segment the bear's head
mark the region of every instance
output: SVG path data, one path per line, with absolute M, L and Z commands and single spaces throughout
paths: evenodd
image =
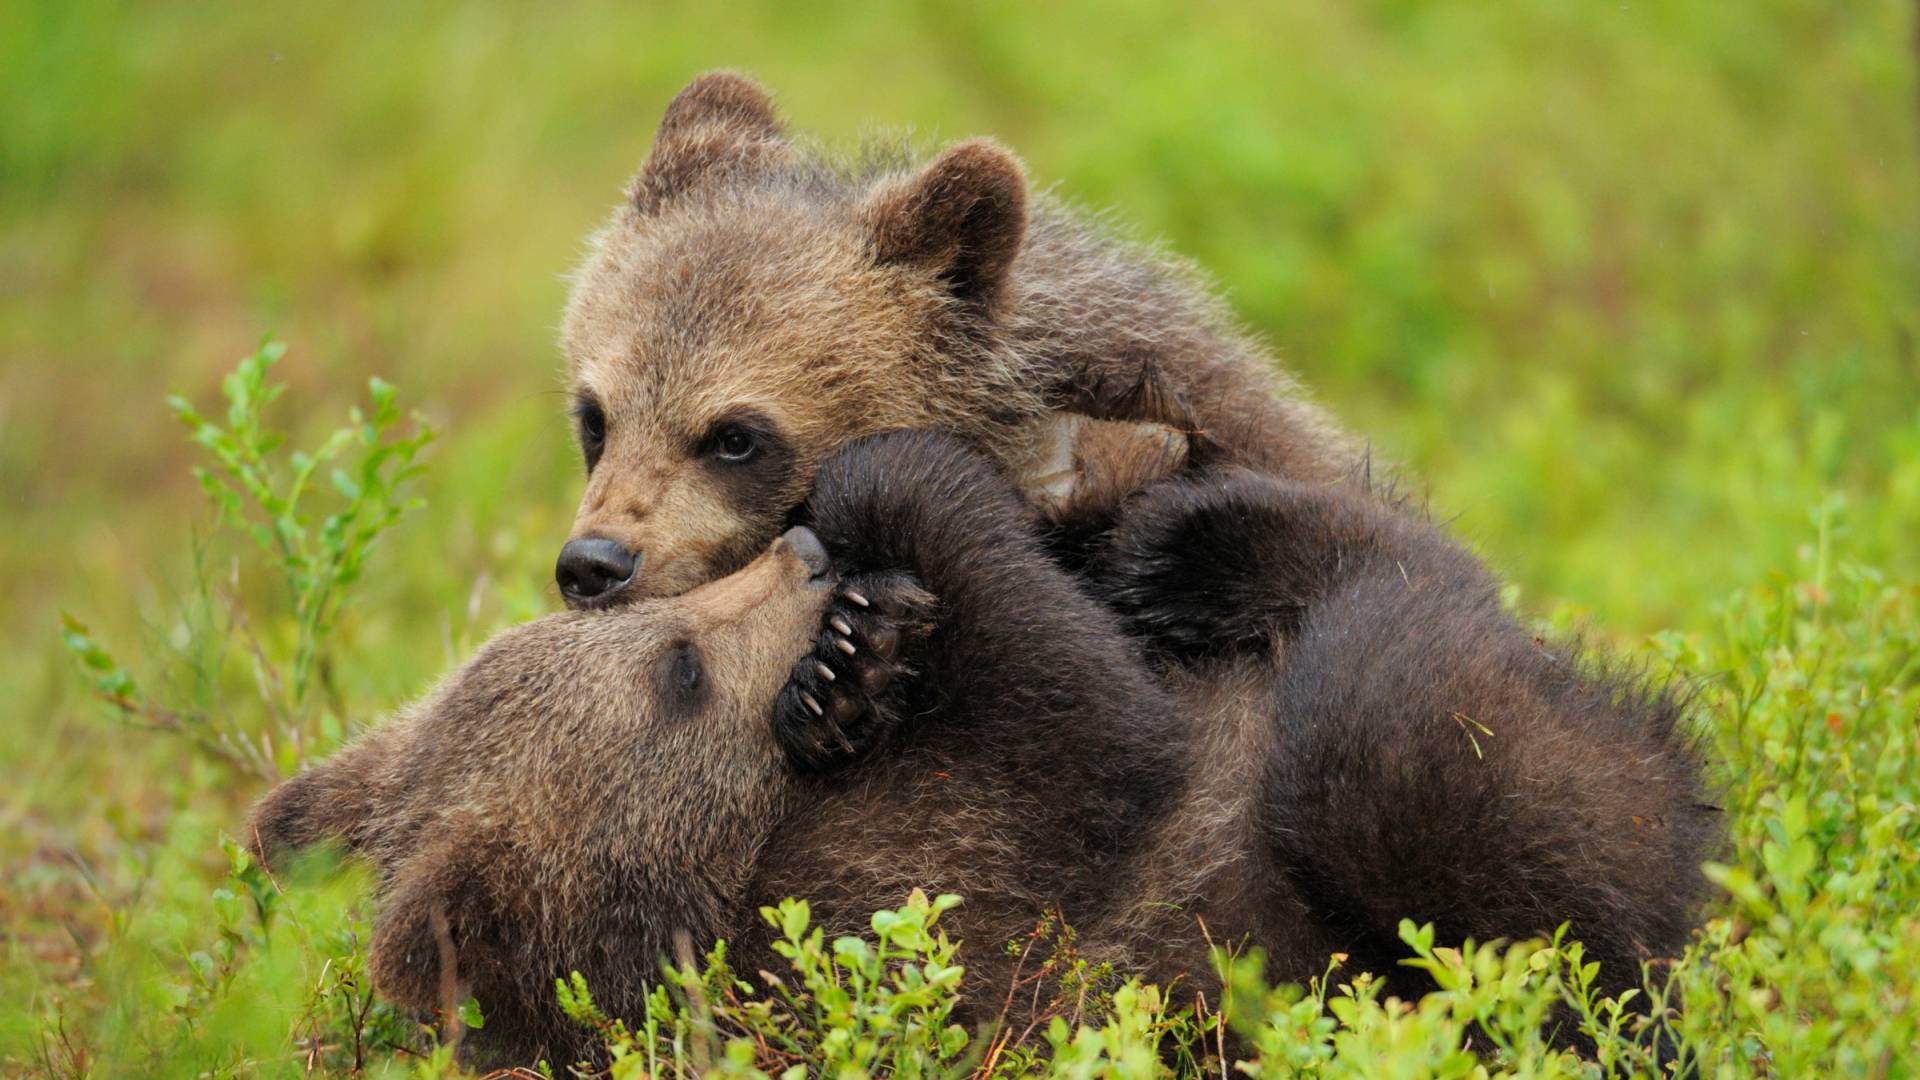
M 277 868 L 290 852 L 333 838 L 370 862 L 380 876 L 382 900 L 370 952 L 375 985 L 391 1001 L 424 1013 L 451 1008 L 470 994 L 480 1001 L 487 1024 L 473 1035 L 477 1057 L 531 1056 L 573 1045 L 581 1034 L 558 1012 L 553 980 L 579 969 L 600 997 L 627 1009 L 682 931 L 697 943 L 734 935 L 753 862 L 795 782 L 767 722 L 776 695 L 812 644 L 828 599 L 827 555 L 809 531 L 795 528 L 744 569 L 681 595 L 612 611 L 563 613 L 502 633 L 424 701 L 273 790 L 253 811 L 250 838 L 256 854 Z
M 1044 404 L 1003 335 L 1012 266 L 1027 230 L 1027 185 L 1017 159 L 991 141 L 964 141 L 918 169 L 891 162 L 862 167 L 837 165 L 792 143 L 763 91 L 741 76 L 721 71 L 698 78 L 669 104 L 648 157 L 576 276 L 561 334 L 589 480 L 556 576 L 570 606 L 593 607 L 679 593 L 736 569 L 790 523 L 825 455 L 849 440 L 884 430 L 927 426 L 953 432 L 991 451 Z

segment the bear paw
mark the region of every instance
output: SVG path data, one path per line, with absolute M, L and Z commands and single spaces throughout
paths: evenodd
M 1096 595 L 1124 619 L 1131 635 L 1147 643 L 1152 650 L 1177 658 L 1190 659 L 1212 652 L 1235 651 L 1251 644 L 1256 635 L 1245 633 L 1209 571 L 1200 561 L 1132 553 L 1105 553 L 1095 586 Z
M 1129 505 L 1102 549 L 1095 553 L 1089 577 L 1093 593 L 1125 620 L 1130 633 L 1154 650 L 1178 658 L 1266 649 L 1297 624 L 1324 577 L 1342 561 L 1344 535 L 1324 535 L 1329 509 L 1338 509 L 1333 496 L 1251 473 L 1233 471 L 1210 477 L 1162 484 Z
M 804 771 L 821 771 L 859 760 L 893 729 L 916 656 L 930 631 L 934 598 L 909 574 L 887 573 L 848 576 L 839 583 L 822 617 L 822 627 L 813 650 L 797 663 L 774 705 L 775 735 L 792 762 Z

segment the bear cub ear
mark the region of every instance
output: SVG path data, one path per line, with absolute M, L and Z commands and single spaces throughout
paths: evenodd
M 1018 160 L 1007 150 L 988 139 L 973 139 L 951 147 L 914 176 L 882 189 L 867 206 L 874 256 L 879 263 L 918 265 L 935 271 L 958 299 L 973 303 L 992 313 L 1001 299 L 1009 270 L 1026 234 L 1026 180 Z
M 278 867 L 304 848 L 332 840 L 344 841 L 349 849 L 355 848 L 376 812 L 377 789 L 374 779 L 381 747 L 389 745 L 378 730 L 276 786 L 256 803 L 250 814 L 245 840 L 255 857 L 267 866 Z
M 768 94 L 756 83 L 736 72 L 721 70 L 699 75 L 668 104 L 649 155 L 628 189 L 628 199 L 641 214 L 652 213 L 673 196 L 686 192 L 706 180 L 729 173 L 742 173 L 772 166 L 786 154 L 785 133 Z

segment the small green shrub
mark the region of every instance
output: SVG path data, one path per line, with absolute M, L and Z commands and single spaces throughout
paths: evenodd
M 916 891 L 900 909 L 874 912 L 871 936 L 841 936 L 827 943 L 804 901 L 790 900 L 760 913 L 781 935 L 774 948 L 789 961 L 790 974 L 758 988 L 733 973 L 721 942 L 696 966 L 688 955 L 666 972 L 637 1029 L 602 1013 L 578 972 L 556 984 L 561 1005 L 570 1017 L 596 1030 L 606 1042 L 614 1076 L 691 1076 L 709 1072 L 740 1076 L 945 1076 L 955 1073 L 969 1046 L 969 1032 L 947 1019 L 956 1004 L 963 970 L 955 961 L 956 946 L 937 925 L 941 914 L 961 901 L 954 895 L 931 899 Z
M 371 404 L 309 451 L 283 452 L 287 437 L 268 427 L 264 410 L 285 391 L 268 377 L 285 348 L 269 339 L 224 378 L 225 425 L 214 424 L 177 396 L 168 403 L 214 464 L 192 470 L 223 528 L 197 546 L 190 593 L 175 634 L 161 642 L 152 693 L 70 614 L 61 637 L 113 714 L 131 725 L 179 736 L 197 752 L 189 784 L 213 786 L 247 775 L 274 782 L 346 737 L 345 711 L 327 685 L 340 610 L 378 541 L 417 501 L 404 494 L 423 469 L 416 459 L 435 433 L 416 415 L 412 433 L 403 434 L 394 388 L 379 379 L 370 381 Z M 168 896 L 160 920 L 118 911 L 114 935 L 93 965 L 107 998 L 96 1034 L 107 1047 L 102 1065 L 135 1073 L 196 1069 L 224 1075 L 279 1071 L 275 1063 L 299 1062 L 303 1072 L 362 1073 L 402 1052 L 431 1051 L 434 1035 L 377 1001 L 365 968 L 364 875 L 334 875 L 324 854 L 302 863 L 285 889 L 221 829 L 232 825 L 183 808 L 167 830 L 165 845 L 131 872 L 140 880 L 192 892 L 208 852 L 223 851 L 223 870 L 199 896 Z M 65 1007 L 55 1002 L 47 1022 L 41 1064 L 47 1072 L 88 1073 L 88 1053 L 67 1037 Z M 213 552 L 235 536 L 254 551 L 250 561 L 235 554 L 224 580 L 209 568 Z M 321 491 L 314 478 L 328 467 L 330 490 Z
M 129 722 L 182 735 L 203 749 L 269 780 L 291 773 L 309 752 L 325 753 L 342 740 L 345 709 L 332 685 L 328 651 L 340 612 L 379 538 L 420 502 L 404 493 L 424 469 L 416 458 L 436 433 L 417 413 L 410 435 L 398 431 L 402 419 L 392 386 L 377 377 L 369 382 L 370 409 L 351 408 L 347 422 L 309 451 L 282 452 L 287 436 L 266 427 L 265 411 L 285 390 L 267 376 L 284 354 L 285 345 L 268 339 L 224 378 L 225 426 L 207 419 L 182 397 L 169 397 L 168 405 L 214 462 L 191 471 L 214 506 L 219 524 L 253 542 L 256 557 L 280 584 L 279 604 L 260 615 L 249 614 L 238 559 L 223 590 L 202 558 L 194 567 L 195 601 L 185 611 L 189 633 L 169 695 L 151 697 L 76 618 L 65 616 L 64 641 L 93 677 L 96 694 Z M 223 693 L 223 675 L 239 651 L 252 676 L 258 709 L 229 708 Z M 313 697 L 317 675 L 327 707 L 316 709 Z M 255 711 L 265 713 L 262 723 L 246 722 Z M 324 468 L 330 490 L 315 483 Z
M 1217 1075 L 1224 1066 L 1254 1078 L 1640 1075 L 1628 1068 L 1605 1071 L 1552 1043 L 1553 1022 L 1581 986 L 1581 951 L 1576 943 L 1436 947 L 1432 928 L 1401 924 L 1411 966 L 1427 973 L 1439 988 L 1412 1003 L 1385 994 L 1383 982 L 1366 974 L 1336 983 L 1337 958 L 1308 988 L 1267 985 L 1259 952 L 1215 957 L 1226 990 L 1217 1012 L 1204 1001 L 1176 1008 L 1170 989 L 1125 979 L 1096 1008 L 1072 1018 L 1060 1011 L 1023 1031 L 990 1027 L 975 1034 L 946 1021 L 962 994 L 1002 994 L 1002 988 L 965 986 L 952 942 L 933 928 L 939 914 L 960 899 L 913 894 L 902 908 L 874 913 L 871 934 L 824 941 L 803 902 L 790 900 L 762 913 L 782 934 L 777 947 L 789 970 L 757 987 L 734 974 L 722 944 L 699 966 L 683 962 L 670 970 L 635 1029 L 601 1012 L 578 973 L 557 985 L 563 1008 L 606 1040 L 613 1076 L 687 1077 L 709 1072 L 753 1078 L 819 1076 L 1142 1078 Z M 1583 1002 L 1596 1017 L 1628 1016 L 1623 999 Z M 1055 1002 L 1075 1000 L 1071 979 L 1061 978 Z

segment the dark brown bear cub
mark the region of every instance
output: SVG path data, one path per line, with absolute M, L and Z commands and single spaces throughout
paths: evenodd
M 579 969 L 610 1011 L 633 1016 L 675 933 L 734 942 L 740 970 L 779 969 L 756 909 L 787 896 L 807 897 L 829 933 L 852 931 L 915 887 L 968 897 L 950 917 L 972 987 L 956 1018 L 979 1022 L 999 1012 L 1010 971 L 1004 944 L 1056 907 L 1078 927 L 1083 952 L 1127 971 L 1208 989 L 1207 940 L 1262 945 L 1278 978 L 1307 979 L 1337 950 L 1393 976 L 1392 926 L 1404 915 L 1437 920 L 1444 936 L 1521 937 L 1572 919 L 1615 984 L 1631 979 L 1640 955 L 1679 947 L 1708 823 L 1694 800 L 1694 771 L 1662 699 L 1584 672 L 1479 601 L 1465 555 L 1361 494 L 1230 473 L 1166 483 L 1126 505 L 1093 579 L 1159 650 L 1185 658 L 1156 675 L 1133 638 L 1050 559 L 1018 494 L 988 461 L 945 435 L 902 433 L 850 444 L 825 463 L 803 527 L 741 572 L 672 600 L 551 617 L 503 635 L 426 702 L 270 794 L 253 819 L 266 855 L 337 835 L 379 867 L 384 896 L 373 949 L 381 991 L 423 1011 L 473 993 L 488 1018 L 469 1051 L 479 1061 L 566 1060 L 592 1047 L 557 1011 L 552 980 Z M 1371 659 L 1409 650 L 1430 658 L 1443 676 L 1415 686 L 1369 679 Z M 1494 731 L 1476 746 L 1446 710 L 1461 709 Z M 1219 625 L 1219 649 L 1195 650 L 1195 622 Z M 786 760 L 796 746 L 816 759 L 803 771 Z M 1229 527 L 1241 546 L 1214 546 Z
M 1187 770 L 1185 725 L 1111 615 L 1084 596 L 1038 547 L 1023 504 L 987 462 L 946 437 L 905 435 L 853 448 L 834 460 L 813 508 L 814 527 L 849 554 L 829 571 L 807 529 L 795 529 L 746 569 L 673 599 L 545 618 L 501 635 L 428 699 L 270 793 L 253 815 L 258 846 L 268 858 L 333 835 L 375 863 L 383 893 L 372 953 L 377 986 L 390 998 L 424 1012 L 473 994 L 487 1018 L 465 1049 L 473 1061 L 569 1060 L 592 1051 L 592 1041 L 558 1012 L 553 980 L 578 969 L 610 1012 L 634 1016 L 676 933 L 735 942 L 742 971 L 780 967 L 760 935 L 759 906 L 804 895 L 830 932 L 851 930 L 916 887 L 969 897 L 946 921 L 968 943 L 962 957 L 983 988 L 994 984 L 1007 942 L 1056 904 L 1091 928 L 1117 920 L 1140 858 L 1177 806 Z M 892 700 L 885 761 L 808 778 L 790 766 L 770 722 L 776 697 L 799 672 L 821 680 L 817 643 L 832 651 L 836 679 L 815 698 L 828 711 L 856 692 L 863 713 Z

